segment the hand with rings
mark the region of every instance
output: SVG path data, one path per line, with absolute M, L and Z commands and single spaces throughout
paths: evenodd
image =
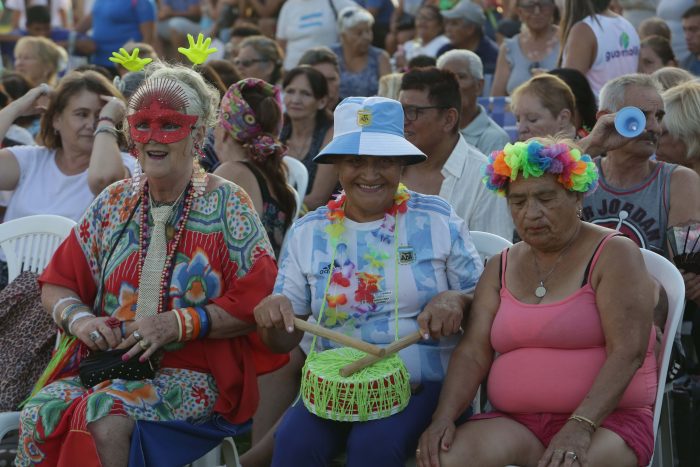
M 178 336 L 178 324 L 174 312 L 165 312 L 157 315 L 137 319 L 134 323 L 136 329 L 119 345 L 118 349 L 130 349 L 122 358 L 126 360 L 140 354 L 139 360 L 144 361 L 166 344 L 176 341 Z
M 456 428 L 454 421 L 445 417 L 437 417 L 431 423 L 421 436 L 418 443 L 418 447 L 416 450 L 416 458 L 418 467 L 438 467 L 440 464 L 440 453 L 449 450 L 454 439 Z
M 586 429 L 585 425 L 577 422 L 567 422 L 562 428 L 552 439 L 538 463 L 538 467 L 553 467 L 558 466 L 571 467 L 588 466 L 587 453 L 591 443 L 592 436 L 592 432 Z
M 119 325 L 119 321 L 114 318 L 108 317 L 86 317 L 76 321 L 72 326 L 72 332 L 78 338 L 88 347 L 93 351 L 100 350 L 106 350 L 116 348 L 122 340 Z M 113 325 L 116 320 L 116 327 Z

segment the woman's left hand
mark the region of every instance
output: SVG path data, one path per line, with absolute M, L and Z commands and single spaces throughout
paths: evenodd
M 585 428 L 581 423 L 570 419 L 553 438 L 540 460 L 537 467 L 579 466 L 584 467 L 588 467 L 587 453 L 591 443 L 592 433 Z
M 425 337 L 429 334 L 432 338 L 437 339 L 455 334 L 459 331 L 461 325 L 468 296 L 458 291 L 445 291 L 436 295 L 431 299 L 417 318 L 421 334 Z
M 142 352 L 144 353 L 140 356 L 140 361 L 144 361 L 152 355 L 160 348 L 167 344 L 177 341 L 178 335 L 178 324 L 174 312 L 166 312 L 151 316 L 139 319 L 134 322 L 133 332 L 117 347 L 122 349 L 131 347 L 129 351 L 122 357 L 125 361 Z

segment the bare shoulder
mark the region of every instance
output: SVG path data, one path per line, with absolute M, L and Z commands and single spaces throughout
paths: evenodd
M 580 21 L 572 26 L 568 39 L 568 43 L 574 43 L 574 41 L 582 40 L 595 40 L 595 35 L 591 27 L 582 21 Z
M 671 175 L 671 187 L 675 190 L 681 190 L 685 193 L 687 189 L 692 191 L 690 192 L 695 192 L 700 189 L 700 175 L 692 169 L 682 166 L 677 166 L 673 171 Z
M 621 284 L 642 284 L 650 280 L 640 248 L 636 243 L 627 237 L 620 235 L 610 238 L 600 252 L 599 258 L 592 275 L 592 282 L 595 289 L 602 280 L 611 281 Z
M 237 181 L 242 177 L 252 174 L 251 170 L 244 164 L 237 161 L 227 161 L 222 163 L 214 170 L 213 174 L 219 176 L 219 177 L 237 184 L 241 184 Z

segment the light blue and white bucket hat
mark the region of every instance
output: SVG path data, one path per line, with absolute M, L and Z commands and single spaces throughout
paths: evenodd
M 334 114 L 334 131 L 332 141 L 322 149 L 313 160 L 318 163 L 333 163 L 332 156 L 347 155 L 384 157 L 400 157 L 404 159 L 404 165 L 410 165 L 425 161 L 428 157 L 404 137 L 404 115 L 402 106 L 397 100 L 381 97 L 347 97 L 336 108 Z

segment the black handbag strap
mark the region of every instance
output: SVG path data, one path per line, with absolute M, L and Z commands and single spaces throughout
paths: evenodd
M 93 306 L 93 313 L 97 316 L 101 315 L 102 308 L 103 290 L 106 271 L 106 268 L 123 234 L 133 218 L 136 211 L 141 202 L 141 196 L 139 196 L 125 223 L 120 230 L 118 235 L 112 244 L 109 252 L 102 264 L 96 297 Z

